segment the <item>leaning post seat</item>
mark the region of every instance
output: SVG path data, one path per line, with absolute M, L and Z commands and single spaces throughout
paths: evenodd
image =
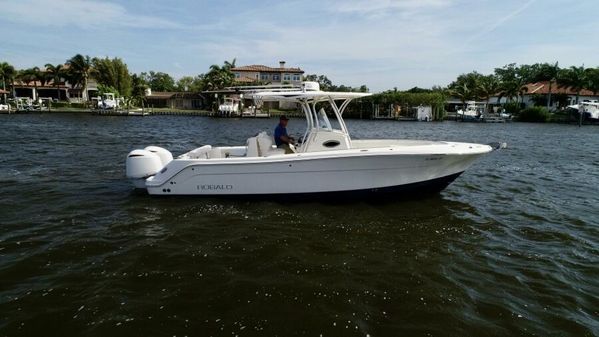
M 261 132 L 257 137 L 259 155 L 264 157 L 274 155 L 285 154 L 285 150 L 277 148 L 273 146 L 273 138 L 265 132 Z
M 251 137 L 247 139 L 246 143 L 247 149 L 246 153 L 246 157 L 258 157 L 259 155 L 257 139 L 257 137 Z

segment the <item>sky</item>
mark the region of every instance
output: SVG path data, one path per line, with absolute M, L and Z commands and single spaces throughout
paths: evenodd
M 78 53 L 95 57 L 121 57 L 128 65 L 130 71 L 137 73 L 150 70 L 166 72 L 177 78 L 206 72 L 211 64 L 222 64 L 224 60 L 236 59 L 238 65 L 262 64 L 276 67 L 281 59 L 286 61 L 287 66 L 300 67 L 308 74 L 324 74 L 336 84 L 355 86 L 365 84 L 374 92 L 395 88 L 446 86 L 460 74 L 475 70 L 485 74 L 509 63 L 559 62 L 562 67 L 585 65 L 589 67 L 599 66 L 599 0 L 298 0 L 283 1 L 239 0 L 216 1 L 208 0 L 133 1 L 117 0 L 0 0 L 0 61 L 8 62 L 19 68 L 61 63 Z

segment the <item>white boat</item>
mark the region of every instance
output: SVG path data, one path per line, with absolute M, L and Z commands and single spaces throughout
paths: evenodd
M 171 153 L 163 148 L 152 146 L 130 152 L 126 160 L 126 174 L 136 187 L 144 189 L 151 195 L 184 195 L 258 197 L 286 195 L 297 196 L 327 196 L 331 194 L 343 196 L 397 195 L 403 193 L 415 194 L 440 191 L 466 170 L 476 159 L 493 150 L 489 145 L 465 143 L 419 140 L 370 139 L 357 140 L 351 138 L 341 114 L 352 100 L 369 95 L 364 93 L 321 92 L 317 83 L 305 82 L 301 89 L 274 91 L 256 93 L 255 98 L 264 101 L 287 101 L 299 103 L 306 117 L 307 126 L 301 142 L 294 146 L 294 153 L 288 154 L 273 145 L 273 138 L 264 132 L 248 139 L 245 145 L 217 147 L 206 145 L 183 154 L 174 159 Z M 330 110 L 335 118 L 331 122 L 325 112 L 325 108 Z
M 585 100 L 579 104 L 573 105 L 568 106 L 568 108 L 573 109 L 580 113 L 580 112 L 584 114 L 584 116 L 588 119 L 599 120 L 599 101 L 595 100 Z
M 480 109 L 479 109 L 474 101 L 467 101 L 466 104 L 466 108 L 464 109 L 459 109 L 457 112 L 458 117 L 465 120 L 470 120 L 479 119 L 482 115 L 482 113 Z
M 238 116 L 239 114 L 240 108 L 239 110 L 240 103 L 239 99 L 229 98 L 230 97 L 226 98 L 225 97 L 223 104 L 220 104 L 218 108 L 218 115 L 222 117 L 229 117 Z
M 106 93 L 102 96 L 98 96 L 95 100 L 97 101 L 96 106 L 97 109 L 106 110 L 111 110 L 116 109 L 119 107 L 120 99 L 116 98 L 114 93 Z

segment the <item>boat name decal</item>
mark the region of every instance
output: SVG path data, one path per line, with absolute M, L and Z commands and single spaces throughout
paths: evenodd
M 233 185 L 222 184 L 216 185 L 211 184 L 208 184 L 204 185 L 198 185 L 197 188 L 199 190 L 231 190 L 234 188 Z

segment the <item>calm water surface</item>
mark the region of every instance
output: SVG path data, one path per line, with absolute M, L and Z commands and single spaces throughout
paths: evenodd
M 252 202 L 194 198 L 156 198 L 134 192 L 124 177 L 124 160 L 128 151 L 151 144 L 166 147 L 176 155 L 202 144 L 240 144 L 262 129 L 273 129 L 276 120 L 221 120 L 185 117 L 127 118 L 48 114 L 0 116 L 0 336 L 516 336 L 598 336 L 599 328 L 599 128 L 560 125 L 428 123 L 348 121 L 354 137 L 439 139 L 482 142 L 507 141 L 510 148 L 483 158 L 442 193 L 422 200 L 380 203 L 358 202 L 346 204 Z M 290 131 L 300 134 L 302 121 L 291 120 Z

